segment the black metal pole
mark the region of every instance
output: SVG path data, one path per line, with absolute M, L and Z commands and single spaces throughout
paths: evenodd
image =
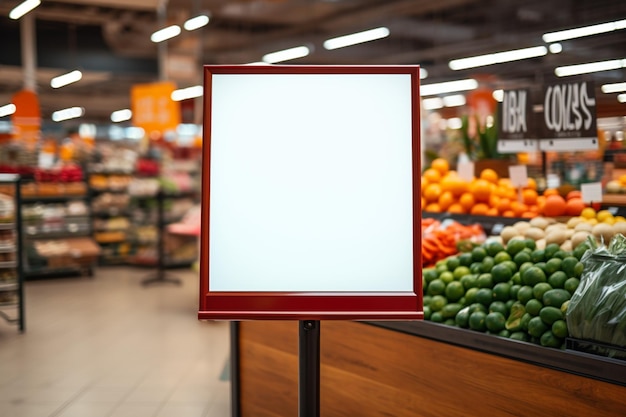
M 304 320 L 299 322 L 299 411 L 298 417 L 319 417 L 320 415 L 320 354 L 320 321 L 310 320 Z

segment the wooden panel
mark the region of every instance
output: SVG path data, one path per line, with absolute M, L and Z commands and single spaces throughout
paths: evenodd
M 389 416 L 402 417 L 514 415 L 626 416 L 626 388 L 620 386 L 497 356 L 355 322 L 326 321 L 321 324 L 321 414 L 326 417 L 343 416 Z M 241 326 L 241 401 L 242 417 L 263 416 L 272 417 L 297 415 L 298 322 L 243 322 Z

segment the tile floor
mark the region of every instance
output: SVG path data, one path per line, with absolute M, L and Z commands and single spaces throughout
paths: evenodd
M 164 283 L 143 286 L 141 281 L 151 274 L 151 270 L 122 267 L 99 267 L 92 278 L 82 277 L 58 278 L 25 282 L 26 332 L 20 335 L 17 327 L 0 319 L 0 417 L 230 417 L 230 384 L 228 380 L 229 324 L 225 322 L 201 322 L 196 319 L 198 296 L 198 274 L 186 269 L 167 271 L 182 280 L 181 286 Z

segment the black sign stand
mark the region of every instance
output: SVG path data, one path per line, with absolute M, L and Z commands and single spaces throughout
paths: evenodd
M 320 417 L 320 397 L 319 393 L 320 389 L 320 321 L 314 320 L 303 320 L 299 322 L 299 410 L 298 417 Z

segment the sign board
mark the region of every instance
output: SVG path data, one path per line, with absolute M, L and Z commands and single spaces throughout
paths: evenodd
M 369 320 L 418 319 L 423 318 L 421 256 L 419 66 L 333 66 L 209 65 L 204 67 L 203 181 L 199 319 L 294 319 L 303 320 L 340 319 Z
M 573 83 L 554 84 L 544 87 L 543 96 L 543 114 L 541 120 L 541 132 L 540 149 L 547 151 L 568 152 L 580 150 L 598 149 L 598 143 L 596 121 L 596 103 L 594 86 L 592 82 L 571 82 Z
M 503 153 L 531 152 L 537 150 L 538 145 L 536 140 L 536 136 L 533 124 L 533 117 L 530 90 L 526 89 L 520 89 L 518 90 L 504 90 L 502 103 L 498 103 L 499 110 L 498 113 L 498 152 Z
M 38 96 L 35 92 L 28 90 L 21 90 L 13 95 L 11 101 L 16 108 L 15 112 L 11 115 L 11 119 L 13 126 L 13 137 L 21 141 L 29 149 L 34 149 L 39 141 L 41 136 L 40 130 L 41 124 L 41 114 Z
M 146 134 L 150 135 L 154 132 L 158 132 L 162 134 L 169 131 L 175 131 L 176 127 L 181 123 L 181 115 L 179 103 L 172 100 L 171 95 L 176 87 L 174 83 L 170 82 L 159 82 L 155 83 L 143 84 L 134 85 L 131 90 L 131 101 L 132 121 L 133 125 L 143 128 Z

